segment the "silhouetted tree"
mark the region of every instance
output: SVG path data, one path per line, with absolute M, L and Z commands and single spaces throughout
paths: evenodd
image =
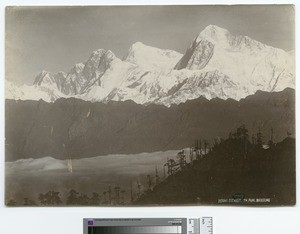
M 237 139 L 242 141 L 243 146 L 244 145 L 243 149 L 244 159 L 246 158 L 248 150 L 248 138 L 249 140 L 248 130 L 247 130 L 245 125 L 244 124 L 242 125 L 241 126 L 237 128 L 236 135 L 237 135 Z
M 121 203 L 124 204 L 125 202 L 125 195 L 126 191 L 124 189 L 122 190 L 121 191 Z
M 62 203 L 59 193 L 60 192 L 52 191 L 48 191 L 48 192 L 44 194 L 40 193 L 39 196 L 39 198 L 41 205 L 58 205 Z
M 263 144 L 263 134 L 262 136 L 261 128 L 259 127 L 256 139 L 256 145 L 261 148 Z
M 249 134 L 248 136 L 248 131 L 245 126 L 244 124 L 242 125 L 241 126 L 237 128 L 237 138 L 240 139 L 244 140 L 244 141 L 248 140 Z
M 38 197 L 38 198 L 40 201 L 41 205 L 47 205 L 47 199 L 45 194 L 40 193 Z
M 36 203 L 32 200 L 26 197 L 25 196 L 23 205 L 26 206 L 36 206 Z
M 256 138 L 255 134 L 252 134 L 252 144 L 255 145 L 256 145 Z
M 168 170 L 168 174 L 171 175 L 173 175 L 174 171 L 174 166 L 175 168 L 176 163 L 174 159 L 169 159 L 167 163 Z
M 271 128 L 270 139 L 268 143 L 268 144 L 271 149 L 274 145 L 274 143 L 273 139 L 274 135 L 273 137 L 274 133 L 273 128 Z
M 78 197 L 79 193 L 75 190 L 73 189 L 71 189 L 68 194 L 67 200 L 66 203 L 68 205 L 76 205 L 78 202 Z
M 77 201 L 79 205 L 89 205 L 90 203 L 90 198 L 85 194 L 80 194 L 80 197 L 79 195 Z
M 108 191 L 108 199 L 110 205 L 112 202 L 112 193 L 111 186 L 109 186 Z
M 100 203 L 101 198 L 99 194 L 95 192 L 94 191 L 90 200 L 90 204 L 93 205 L 99 205 Z
M 120 186 L 115 186 L 114 190 L 115 188 L 115 196 L 116 204 L 119 204 L 120 202 Z
M 202 142 L 200 139 L 198 150 L 198 156 L 199 154 L 201 158 L 202 154 Z
M 132 181 L 131 184 L 130 195 L 130 199 L 132 203 L 134 200 L 133 194 L 133 190 Z
M 151 190 L 152 186 L 152 180 L 151 175 L 147 175 L 147 179 L 148 189 Z
M 141 184 L 138 180 L 137 182 L 137 186 L 138 192 L 137 196 L 140 197 L 142 193 L 141 192 Z
M 217 147 L 219 144 L 219 142 L 217 138 L 214 139 L 213 147 Z
M 183 150 L 181 151 L 177 154 L 177 156 L 178 162 L 181 170 L 183 170 L 187 163 L 186 162 L 186 158 L 185 151 Z
M 6 204 L 8 206 L 16 206 L 17 204 L 17 203 L 14 199 L 10 199 Z
M 107 202 L 107 197 L 106 196 L 107 192 L 105 191 L 101 194 L 103 194 L 103 201 L 104 199 L 103 203 L 106 204 Z
M 204 155 L 206 155 L 208 153 L 207 150 L 209 146 L 209 144 L 205 139 L 204 141 Z
M 156 165 L 155 172 L 155 184 L 158 184 L 160 181 L 159 174 L 158 173 L 158 169 Z

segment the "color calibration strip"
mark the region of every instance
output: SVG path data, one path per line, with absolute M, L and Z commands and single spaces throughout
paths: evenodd
M 83 225 L 84 227 L 84 234 L 213 234 L 213 221 L 212 217 L 204 217 L 200 218 L 144 218 L 122 219 L 84 219 Z
M 156 234 L 181 234 L 182 230 L 181 226 L 103 226 L 97 227 L 89 227 L 89 234 L 149 234 L 147 233 Z

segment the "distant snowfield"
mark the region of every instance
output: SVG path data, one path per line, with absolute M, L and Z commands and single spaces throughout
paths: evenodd
M 132 182 L 133 188 L 137 187 L 137 181 L 146 186 L 147 175 L 154 177 L 156 165 L 160 176 L 163 179 L 163 164 L 167 162 L 167 158 L 176 158 L 178 150 L 171 150 L 171 151 L 147 153 L 133 154 L 124 155 L 120 154 L 78 159 L 72 160 L 73 169 L 73 173 L 68 172 L 67 167 L 67 160 L 60 160 L 50 157 L 46 157 L 38 159 L 23 159 L 12 162 L 5 162 L 6 188 L 6 199 L 14 199 L 22 202 L 25 196 L 37 201 L 38 194 L 46 192 L 50 190 L 60 191 L 63 199 L 71 188 L 75 189 L 80 193 L 84 193 L 89 195 L 93 192 L 97 192 L 101 194 L 111 186 L 113 187 L 117 185 L 126 190 L 127 196 L 129 196 Z

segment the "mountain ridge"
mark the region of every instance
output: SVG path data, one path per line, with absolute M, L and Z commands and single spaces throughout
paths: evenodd
M 36 77 L 32 86 L 17 87 L 7 81 L 6 90 L 6 98 L 26 100 L 37 100 L 41 98 L 49 103 L 61 97 L 74 97 L 95 102 L 124 101 L 129 99 L 141 104 L 146 104 L 154 103 L 168 106 L 181 103 L 203 96 L 209 99 L 216 97 L 223 99 L 231 98 L 238 100 L 254 93 L 258 90 L 264 90 L 269 92 L 280 91 L 287 87 L 294 88 L 295 82 L 294 53 L 284 51 L 280 49 L 265 45 L 247 36 L 234 36 L 227 30 L 214 25 L 209 25 L 195 37 L 184 55 L 175 51 L 160 49 L 146 45 L 141 42 L 134 43 L 129 49 L 127 54 L 122 60 L 116 57 L 112 51 L 103 49 L 95 50 L 85 62 L 77 64 L 66 73 L 60 72 L 53 74 L 43 71 Z M 37 91 L 36 95 L 31 94 Z
M 69 98 L 61 98 L 49 103 L 42 100 L 38 101 L 27 100 L 23 101 L 11 100 L 6 100 L 5 123 L 5 149 L 6 161 L 12 161 L 23 158 L 37 158 L 47 156 L 65 159 L 69 154 L 73 158 L 89 157 L 117 153 L 129 154 L 134 153 L 173 150 L 189 147 L 197 139 L 205 139 L 212 143 L 216 137 L 225 137 L 234 128 L 244 124 L 249 128 L 249 136 L 256 133 L 260 128 L 264 136 L 264 141 L 268 140 L 271 129 L 274 129 L 274 141 L 279 141 L 286 137 L 288 132 L 294 134 L 295 122 L 295 90 L 287 88 L 283 91 L 270 93 L 266 92 L 259 92 L 242 100 L 238 101 L 231 99 L 224 100 L 219 98 L 209 100 L 203 97 L 185 102 L 178 105 L 173 104 L 169 107 L 152 103 L 148 105 L 136 104 L 132 99 L 123 102 L 113 101 L 106 103 L 85 101 L 81 99 Z

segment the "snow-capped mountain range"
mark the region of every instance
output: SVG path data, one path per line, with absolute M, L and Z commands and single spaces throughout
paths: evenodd
M 90 101 L 96 101 L 107 102 L 111 100 L 118 101 L 132 100 L 137 103 L 142 104 L 154 103 L 169 106 L 173 103 L 177 104 L 203 96 L 208 99 L 216 97 L 223 99 L 232 98 L 238 100 L 254 93 L 258 90 L 269 91 L 280 91 L 287 87 L 295 88 L 295 69 L 293 52 L 285 52 L 284 50 L 265 45 L 246 36 L 235 36 L 225 29 L 210 24 L 194 39 L 184 55 L 172 50 L 165 50 L 147 46 L 140 42 L 134 43 L 123 60 L 116 57 L 112 51 L 101 49 L 94 51 L 85 63 L 78 63 L 67 73 L 61 72 L 54 74 L 43 70 L 35 79 L 32 86 L 24 85 L 19 87 L 6 80 L 6 99 L 37 100 L 42 99 L 48 102 L 52 102 L 61 97 L 74 97 Z

